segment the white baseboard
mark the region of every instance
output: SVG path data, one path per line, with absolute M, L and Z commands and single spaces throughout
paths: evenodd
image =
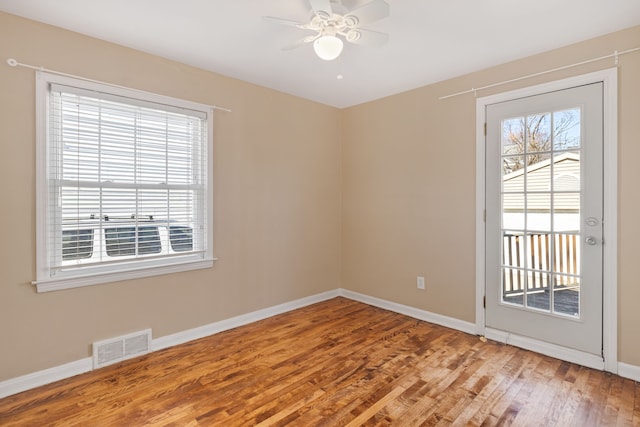
M 330 291 L 267 308 L 152 340 L 150 350 L 155 351 L 181 344 L 251 323 L 313 304 L 341 296 L 370 305 L 471 334 L 476 334 L 476 325 L 472 323 L 358 293 L 344 289 Z M 0 382 L 0 399 L 14 394 L 93 370 L 92 358 L 88 357 L 76 361 Z M 592 355 L 577 354 L 564 348 L 521 337 L 506 334 L 501 331 L 486 329 L 487 338 L 513 345 L 597 369 L 604 369 L 595 365 Z M 640 382 L 640 366 L 618 363 L 618 375 Z
M 622 377 L 630 379 L 635 381 L 640 382 L 640 366 L 632 365 L 620 362 L 618 364 L 618 375 Z
M 18 393 L 43 385 L 84 373 L 92 370 L 93 362 L 92 357 L 87 357 L 79 360 L 29 374 L 8 380 L 0 382 L 0 398 Z
M 196 328 L 152 340 L 151 351 L 155 351 L 181 344 L 197 339 L 203 338 L 217 333 L 248 324 L 313 304 L 337 297 L 339 294 L 339 290 L 334 290 L 274 306 L 206 325 Z
M 339 296 L 339 290 L 334 290 L 289 302 L 224 320 L 200 327 L 155 339 L 151 343 L 151 351 L 155 351 L 184 343 L 247 324 L 333 298 Z M 92 356 L 80 360 L 0 382 L 0 399 L 14 394 L 93 370 Z
M 446 316 L 441 315 L 393 302 L 369 296 L 344 289 L 338 289 L 341 296 L 370 305 L 409 316 L 414 318 L 454 329 L 471 334 L 475 334 L 476 328 L 475 324 Z
M 556 358 L 599 370 L 604 370 L 604 361 L 598 356 L 535 340 L 529 338 L 506 333 L 495 329 L 485 328 L 485 336 L 489 339 L 519 347 Z M 339 295 L 354 300 L 409 316 L 414 318 L 454 329 L 470 334 L 477 335 L 477 329 L 475 324 L 396 303 L 343 289 L 339 289 Z M 633 365 L 617 362 L 617 374 L 622 377 L 640 382 L 640 366 Z

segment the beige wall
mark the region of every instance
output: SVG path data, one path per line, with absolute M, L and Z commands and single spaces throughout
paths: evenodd
M 0 246 L 0 381 L 87 357 L 93 341 L 151 327 L 156 338 L 295 299 L 342 287 L 468 321 L 474 322 L 475 102 L 471 95 L 438 102 L 438 96 L 636 46 L 640 40 L 640 27 L 344 110 L 339 110 L 0 12 L 0 190 L 3 231 Z M 24 62 L 112 83 L 234 109 L 215 115 L 215 253 L 220 259 L 212 269 L 40 294 L 29 284 L 35 275 L 35 189 L 34 72 L 3 65 L 9 56 Z M 620 57 L 619 238 L 620 359 L 640 366 L 640 340 L 636 331 L 640 318 L 635 306 L 640 299 L 640 289 L 632 269 L 639 256 L 640 227 L 635 222 L 640 203 L 637 190 L 640 174 L 636 159 L 640 158 L 640 54 Z M 609 61 L 481 93 L 488 94 L 612 66 Z M 427 292 L 415 290 L 416 275 L 426 276 Z
M 475 100 L 472 94 L 440 101 L 437 97 L 497 82 L 640 46 L 640 26 L 634 28 L 492 68 L 344 110 L 343 117 L 343 231 L 342 286 L 355 291 L 475 323 Z M 640 258 L 640 228 L 638 224 L 640 167 L 640 51 L 620 57 L 619 78 L 619 236 L 619 360 L 640 367 L 640 311 L 636 307 L 640 301 L 640 281 L 633 269 Z M 589 65 L 480 92 L 479 97 L 614 66 L 611 59 Z M 416 290 L 417 275 L 425 275 L 427 291 Z
M 341 164 L 339 110 L 69 32 L 0 13 L 0 187 L 2 230 L 0 244 L 0 381 L 87 357 L 91 342 L 150 327 L 155 338 L 340 287 Z M 214 177 L 215 181 L 214 210 L 215 255 L 220 259 L 212 269 L 40 294 L 28 283 L 35 278 L 35 202 L 34 71 L 6 66 L 5 60 L 11 56 L 22 62 L 108 82 L 233 109 L 233 113 L 218 112 L 215 119 Z

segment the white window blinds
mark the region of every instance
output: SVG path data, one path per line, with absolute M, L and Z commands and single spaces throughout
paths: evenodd
M 45 212 L 42 223 L 45 230 L 42 245 L 46 247 L 46 278 L 39 275 L 38 282 L 65 278 L 152 268 L 211 259 L 209 164 L 209 129 L 210 111 L 186 108 L 173 103 L 159 102 L 142 98 L 137 90 L 125 95 L 105 91 L 105 87 L 89 87 L 85 84 L 70 85 L 47 81 L 46 170 L 46 191 Z

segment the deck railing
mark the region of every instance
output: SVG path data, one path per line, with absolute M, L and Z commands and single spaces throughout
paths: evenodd
M 580 240 L 577 232 L 563 233 L 503 234 L 503 292 L 505 296 L 522 293 L 526 282 L 528 290 L 547 290 L 551 281 L 554 288 L 575 286 L 579 284 L 580 265 Z

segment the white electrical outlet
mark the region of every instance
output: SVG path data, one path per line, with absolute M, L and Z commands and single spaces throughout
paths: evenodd
M 417 288 L 423 290 L 425 289 L 425 281 L 424 277 L 420 276 L 418 276 L 417 279 Z

